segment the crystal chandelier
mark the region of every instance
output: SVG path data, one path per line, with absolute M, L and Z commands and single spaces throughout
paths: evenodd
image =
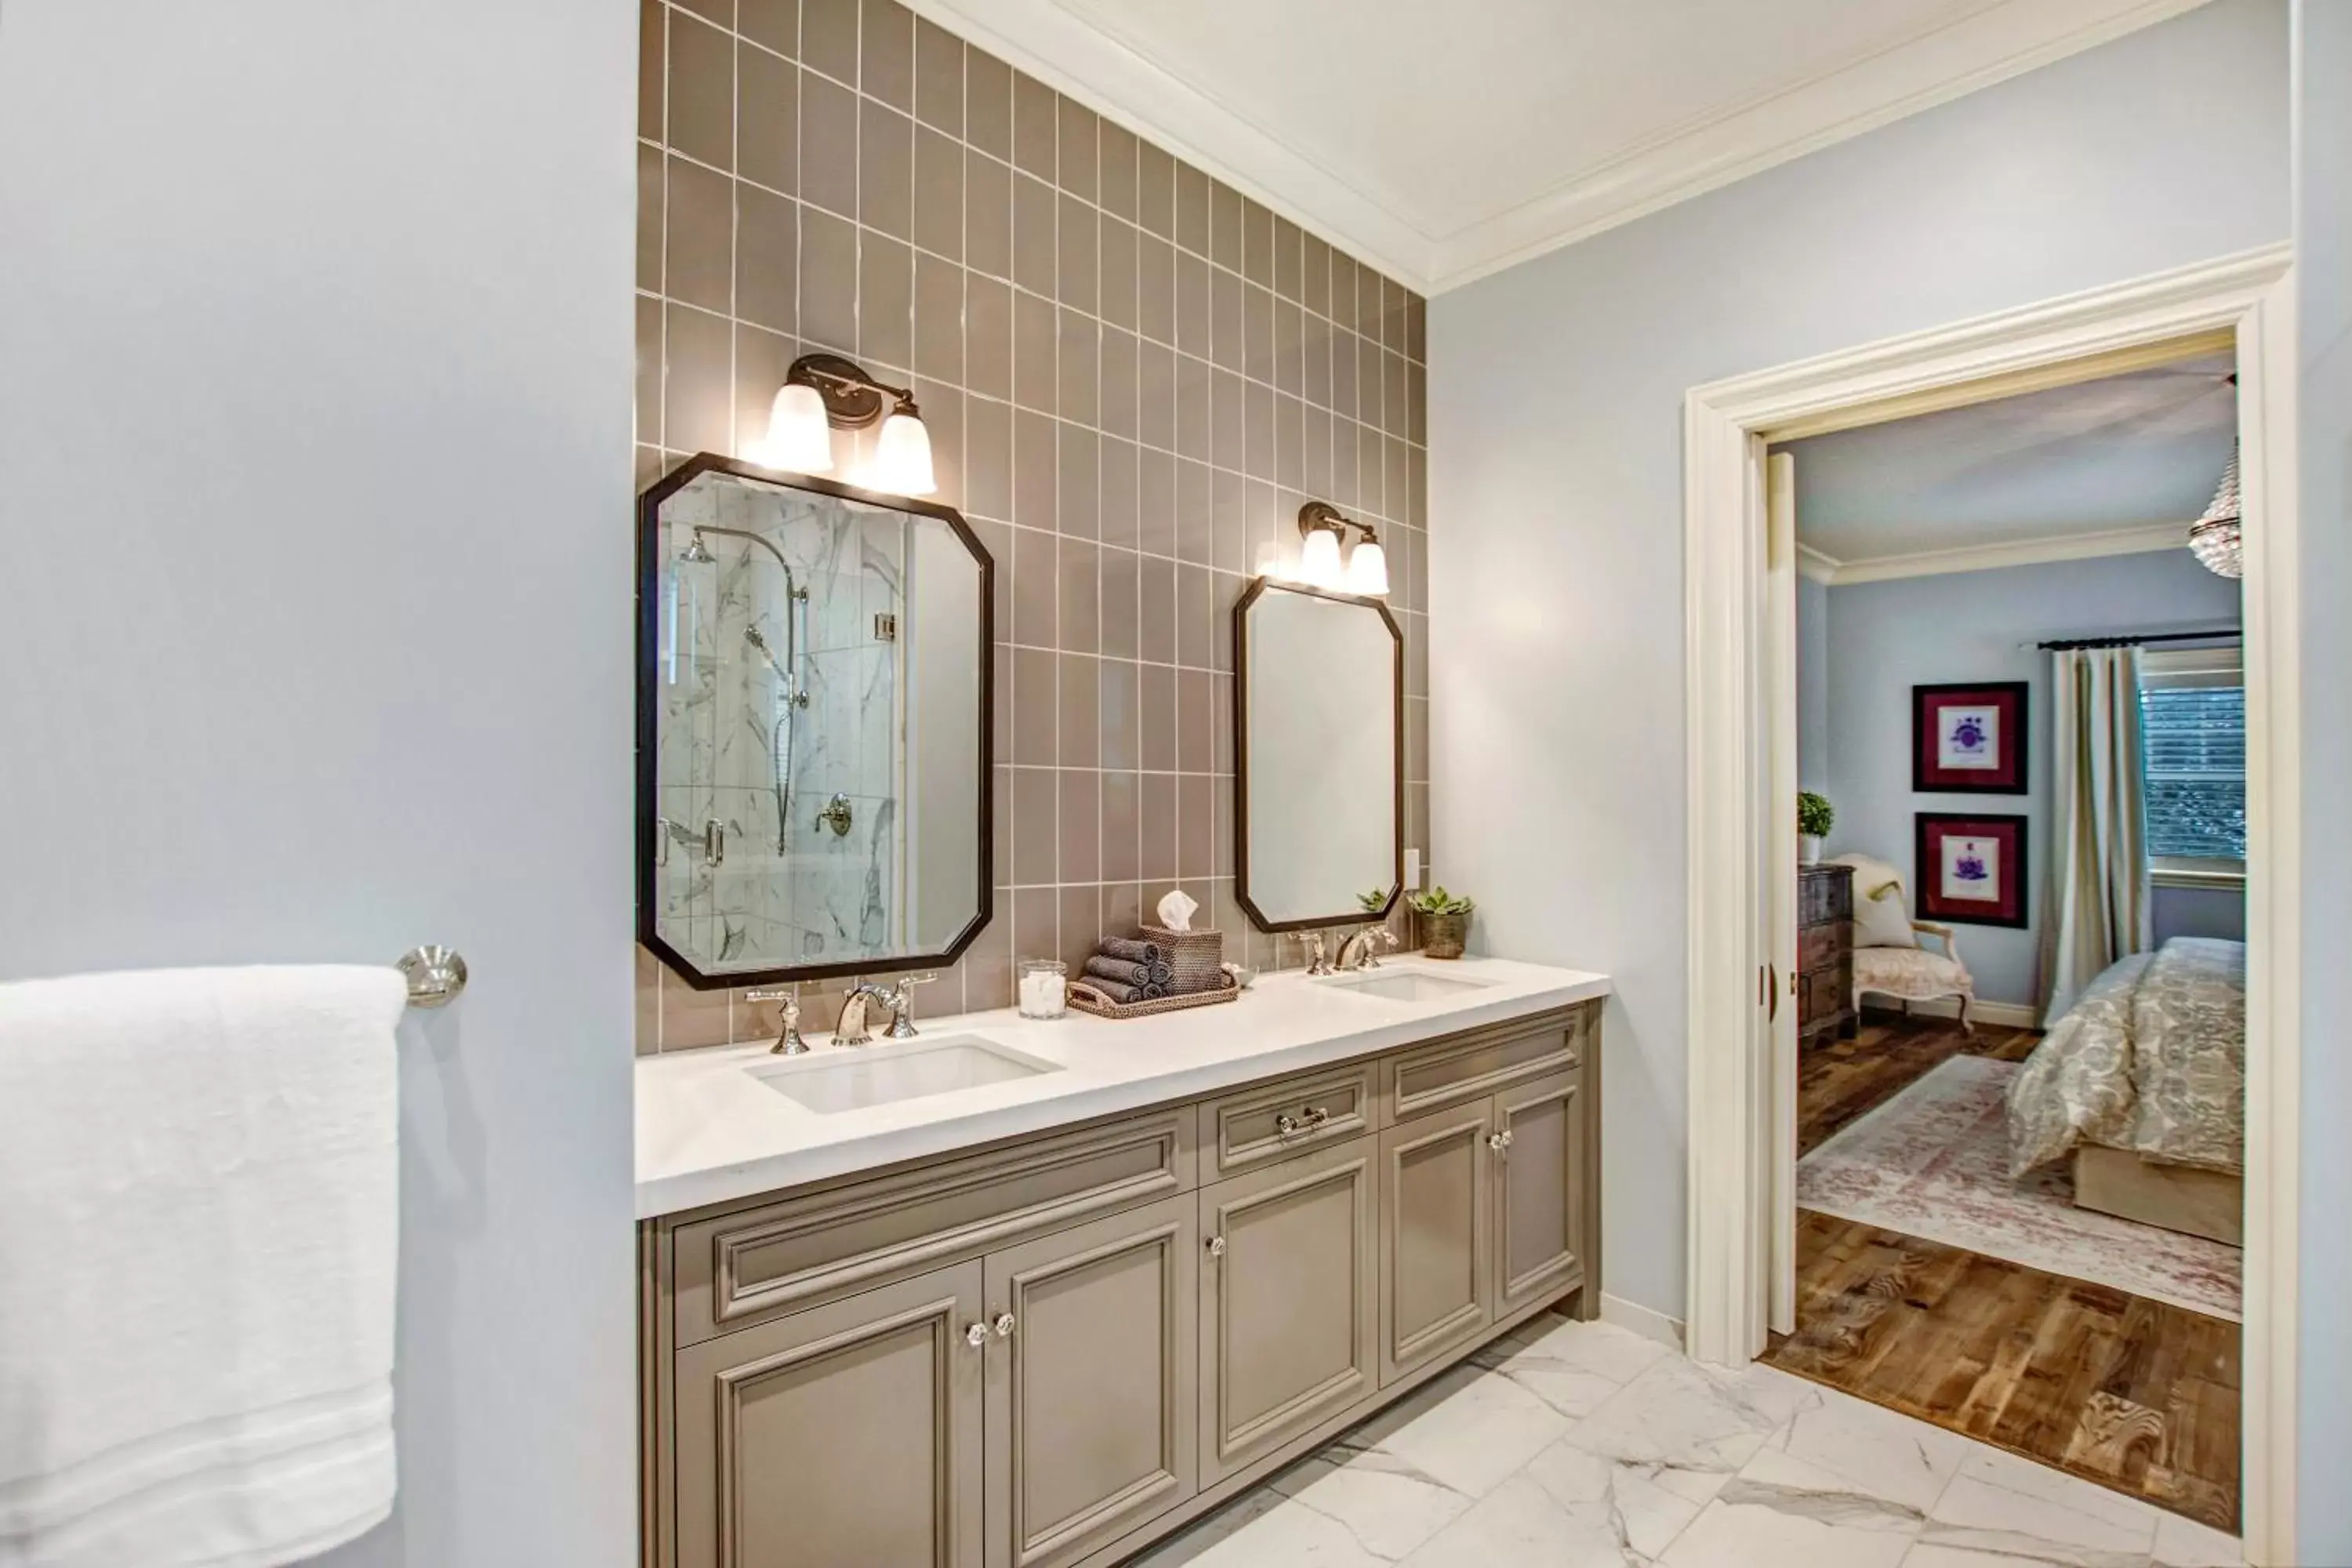
M 2231 579 L 2240 579 L 2243 574 L 2239 456 L 2235 448 L 2209 506 L 2189 531 L 2189 546 L 2200 563 L 2214 574 Z

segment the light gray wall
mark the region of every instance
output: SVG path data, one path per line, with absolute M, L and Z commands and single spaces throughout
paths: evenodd
M 1797 583 L 1799 769 L 1799 788 L 1826 795 L 1830 780 L 1829 645 L 1829 588 L 1822 583 L 1801 575 Z
M 1905 869 L 1916 900 L 1915 815 L 1921 811 L 2021 815 L 2028 818 L 2028 929 L 1959 925 L 1958 942 L 1983 1000 L 2039 1005 L 2037 946 L 2051 848 L 2052 719 L 2048 655 L 2021 645 L 2050 637 L 2237 625 L 2240 608 L 2238 584 L 2204 570 L 2186 549 L 1835 586 L 1827 591 L 1829 794 L 1839 813 L 1830 850 L 1869 853 Z M 2029 680 L 2027 795 L 1913 794 L 1911 709 L 1916 684 Z
M 1486 951 L 1608 970 L 1607 1268 L 1613 1292 L 1679 1318 L 1684 1309 L 1685 1089 L 1681 405 L 1690 385 L 2284 239 L 2288 235 L 2285 0 L 2216 0 L 2213 5 L 1445 294 L 1431 303 L 1432 553 L 1434 797 L 1450 882 L 1480 900 L 1475 939 Z
M 234 5 L 7 0 L 0 30 L 0 979 L 123 967 L 278 961 L 386 962 L 420 941 L 454 943 L 473 967 L 464 999 L 402 1027 L 398 1512 L 331 1563 L 437 1568 L 634 1563 L 631 1021 L 629 466 L 635 6 L 627 0 L 251 0 Z
M 2304 611 L 2303 1038 L 2300 1298 L 2302 1301 L 2298 1549 L 2305 1563 L 2352 1563 L 2352 1337 L 2342 1329 L 2343 1303 L 2352 1300 L 2352 1228 L 2344 1222 L 2346 1194 L 2352 1192 L 2352 1142 L 2341 1132 L 2352 1102 L 2352 1050 L 2346 1047 L 2352 996 L 2352 822 L 2341 806 L 2352 770 L 2352 619 L 2344 613 L 2352 601 L 2352 6 L 2342 0 L 2299 0 L 2295 226 L 2302 353 L 2300 403 L 2302 584 Z

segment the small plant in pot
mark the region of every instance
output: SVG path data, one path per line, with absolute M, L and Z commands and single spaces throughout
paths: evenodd
M 1406 901 L 1420 920 L 1423 956 L 1433 959 L 1459 959 L 1464 955 L 1467 926 L 1475 904 L 1472 900 L 1453 896 L 1442 886 L 1428 892 L 1410 894 Z
M 1800 839 L 1800 864 L 1810 867 L 1821 863 L 1825 839 L 1833 826 L 1835 810 L 1828 798 L 1814 792 L 1801 792 L 1798 798 L 1797 824 Z

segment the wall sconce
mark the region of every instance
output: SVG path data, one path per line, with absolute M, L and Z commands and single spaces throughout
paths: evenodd
M 762 466 L 801 473 L 827 473 L 834 468 L 831 430 L 880 427 L 870 458 L 856 481 L 865 488 L 908 496 L 929 495 L 936 489 L 929 436 L 910 391 L 883 384 L 855 362 L 822 352 L 795 359 L 773 400 L 768 434 L 747 456 Z
M 1303 540 L 1299 575 L 1307 585 L 1372 597 L 1386 596 L 1390 586 L 1383 549 L 1371 525 L 1344 516 L 1325 501 L 1310 501 L 1301 508 L 1297 520 Z M 1341 543 L 1352 527 L 1360 536 L 1342 565 Z

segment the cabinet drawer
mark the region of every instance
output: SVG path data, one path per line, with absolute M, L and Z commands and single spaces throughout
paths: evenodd
M 985 1251 L 1142 1201 L 1190 1190 L 1194 1184 L 1194 1107 L 1183 1106 L 1101 1127 L 1059 1135 L 875 1180 L 798 1195 L 743 1212 L 680 1226 L 675 1238 L 677 1342 L 688 1344 L 815 1301 L 873 1287 L 889 1278 Z
M 1375 1067 L 1369 1062 L 1255 1087 L 1201 1106 L 1200 1146 L 1210 1163 L 1202 1179 L 1215 1180 L 1306 1151 L 1339 1142 L 1373 1130 Z
M 1810 973 L 1824 970 L 1837 963 L 1850 949 L 1850 928 L 1846 922 L 1841 921 L 1827 925 L 1802 929 L 1799 933 L 1798 949 L 1799 967 L 1801 973 Z
M 1486 1096 L 1513 1084 L 1580 1068 L 1591 1040 L 1599 1003 L 1580 1004 L 1570 1010 L 1480 1029 L 1387 1058 L 1381 1064 L 1381 1098 L 1388 1124 Z

